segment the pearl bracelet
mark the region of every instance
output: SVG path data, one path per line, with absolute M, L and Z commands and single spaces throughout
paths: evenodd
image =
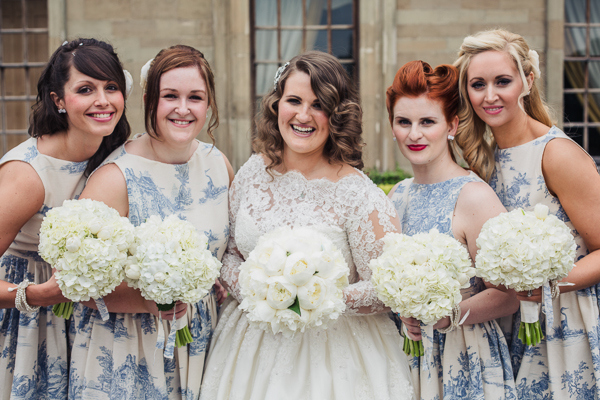
M 458 327 L 460 322 L 461 314 L 461 309 L 459 304 L 457 304 L 453 307 L 452 312 L 450 316 L 450 324 L 447 328 L 437 329 L 439 333 L 448 333 L 452 331 Z
M 11 292 L 17 290 L 15 301 L 15 307 L 21 312 L 32 313 L 38 310 L 41 306 L 31 306 L 27 303 L 26 296 L 26 288 L 30 285 L 36 284 L 32 282 L 30 282 L 27 278 L 21 282 L 18 286 L 14 287 L 8 288 L 8 291 Z

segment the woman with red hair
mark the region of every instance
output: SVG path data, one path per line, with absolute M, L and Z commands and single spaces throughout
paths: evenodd
M 411 162 L 415 178 L 402 181 L 393 188 L 389 195 L 398 211 L 404 235 L 411 235 L 435 229 L 456 239 L 466 246 L 473 261 L 477 250 L 476 240 L 483 224 L 505 210 L 494 191 L 474 173 L 466 170 L 457 163 L 449 145 L 458 128 L 458 70 L 451 65 L 441 65 L 435 68 L 422 61 L 412 61 L 400 68 L 386 94 L 386 101 L 394 138 L 404 156 Z M 519 306 L 514 292 L 493 286 L 477 278 L 472 278 L 470 287 L 462 290 L 462 300 L 451 316 L 441 319 L 434 325 L 432 366 L 425 357 L 412 357 L 411 367 L 415 391 L 421 399 L 493 398 L 498 399 L 517 398 L 509 353 L 505 338 L 495 319 L 512 314 Z M 412 340 L 421 340 L 420 321 L 413 318 L 401 318 L 406 332 Z

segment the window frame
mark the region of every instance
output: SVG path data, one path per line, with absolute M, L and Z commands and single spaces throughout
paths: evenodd
M 48 22 L 45 28 L 28 28 L 28 6 L 26 0 L 21 0 L 22 20 L 22 28 L 0 28 L 0 111 L 2 118 L 0 126 L 0 136 L 2 143 L 2 156 L 9 151 L 8 146 L 8 135 L 17 135 L 28 134 L 28 129 L 8 129 L 7 102 L 25 102 L 27 105 L 27 126 L 29 123 L 29 119 L 31 112 L 31 105 L 36 102 L 37 95 L 31 95 L 31 89 L 30 78 L 31 68 L 37 68 L 46 66 L 46 62 L 35 62 L 29 61 L 28 48 L 28 34 L 45 34 L 49 35 Z M 22 36 L 22 44 L 23 50 L 21 62 L 4 63 L 3 54 L 4 47 L 3 42 L 4 34 L 19 34 L 20 32 Z M 25 95 L 6 95 L 5 75 L 6 69 L 15 69 L 18 68 L 24 69 L 24 75 Z M 0 21 L 2 21 L 2 9 L 0 6 Z

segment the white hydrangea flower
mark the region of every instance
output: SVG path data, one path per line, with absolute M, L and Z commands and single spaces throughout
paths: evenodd
M 56 269 L 55 277 L 64 296 L 75 302 L 101 298 L 112 291 L 124 279 L 124 267 L 127 261 L 127 250 L 134 240 L 134 229 L 128 219 L 120 216 L 118 212 L 101 202 L 88 199 L 66 200 L 61 207 L 55 207 L 46 214 L 41 226 L 39 252 L 42 257 Z
M 568 226 L 553 215 L 548 215 L 548 207 L 538 203 L 532 211 L 526 212 L 519 208 L 491 219 L 484 224 L 476 242 L 479 249 L 476 259 L 477 274 L 491 284 L 506 286 L 517 291 L 533 290 L 540 287 L 546 282 L 565 278 L 573 267 L 576 253 L 576 244 Z
M 208 240 L 206 236 L 198 233 L 194 226 L 190 222 L 181 220 L 175 215 L 171 215 L 162 220 L 159 216 L 153 215 L 142 224 L 135 228 L 135 242 L 129 247 L 131 255 L 127 262 L 125 281 L 131 286 L 140 290 L 144 298 L 154 301 L 158 304 L 168 305 L 176 301 L 192 304 L 202 299 L 211 289 L 219 275 L 221 264 L 208 250 Z
M 413 317 L 429 325 L 451 314 L 454 306 L 462 300 L 460 289 L 469 287 L 471 277 L 476 276 L 466 247 L 453 238 L 434 229 L 427 233 L 420 233 L 412 236 L 396 233 L 390 233 L 385 236 L 383 252 L 380 257 L 370 262 L 370 267 L 373 273 L 371 280 L 374 285 L 380 300 L 395 312 L 405 317 Z
M 283 227 L 274 230 L 260 237 L 257 245 L 248 258 L 240 267 L 239 282 L 243 299 L 239 307 L 246 312 L 249 321 L 265 330 L 290 336 L 298 331 L 303 332 L 307 329 L 319 327 L 326 328 L 329 321 L 337 319 L 346 308 L 342 289 L 348 285 L 349 268 L 342 254 L 326 236 L 310 227 Z M 291 306 L 298 303 L 299 313 L 293 310 Z

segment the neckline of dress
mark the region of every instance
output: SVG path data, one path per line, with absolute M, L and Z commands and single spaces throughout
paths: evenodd
M 122 146 L 123 152 L 127 155 L 136 157 L 146 161 L 146 162 L 159 164 L 162 165 L 167 165 L 176 167 L 177 166 L 184 166 L 190 163 L 192 160 L 200 150 L 204 143 L 197 139 L 193 139 L 198 142 L 198 146 L 187 161 L 183 163 L 175 163 L 177 164 L 166 163 L 148 158 L 128 152 L 125 148 L 126 145 L 134 140 L 136 140 L 141 137 L 146 133 L 137 134 L 132 138 L 126 141 Z
M 443 181 L 432 183 L 418 183 L 414 182 L 414 177 L 412 183 L 411 181 L 411 185 L 414 185 L 426 188 L 427 187 L 437 186 L 440 185 L 448 183 L 454 180 L 456 180 L 460 178 L 469 178 L 474 176 L 475 175 L 476 176 L 473 171 L 469 171 L 469 175 L 463 175 L 450 178 Z
M 65 164 L 66 165 L 72 164 L 77 165 L 81 165 L 86 164 L 90 161 L 89 160 L 79 161 L 81 162 L 66 160 L 62 159 L 51 156 L 41 152 L 38 147 L 38 138 L 34 137 L 30 138 L 33 139 L 34 143 L 34 147 L 37 153 L 49 159 L 57 161 Z
M 497 143 L 496 145 L 496 149 L 501 152 L 503 152 L 509 150 L 513 150 L 529 145 L 534 144 L 537 142 L 541 141 L 546 138 L 553 132 L 558 129 L 554 124 L 545 134 L 527 142 L 515 146 L 502 149 L 498 147 Z
M 323 183 L 328 184 L 333 186 L 337 186 L 341 182 L 347 179 L 357 178 L 360 181 L 362 181 L 366 175 L 361 171 L 355 168 L 353 169 L 359 173 L 357 174 L 348 174 L 342 177 L 336 181 L 332 181 L 324 177 L 320 178 L 309 179 L 304 176 L 300 171 L 296 170 L 290 170 L 283 173 L 277 172 L 279 171 L 272 170 L 273 176 L 280 178 L 286 176 L 294 176 L 308 184 L 309 183 Z M 257 157 L 261 165 L 261 170 L 268 175 L 268 173 L 266 170 L 266 164 L 264 159 L 261 154 L 256 154 L 252 157 Z

